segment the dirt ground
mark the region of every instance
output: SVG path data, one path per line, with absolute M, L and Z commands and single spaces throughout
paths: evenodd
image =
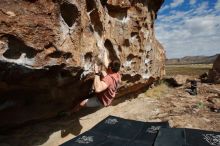
M 175 88 L 169 87 L 163 83 L 137 96 L 127 97 L 116 99 L 112 106 L 100 109 L 84 109 L 75 115 L 68 117 L 59 117 L 34 124 L 30 124 L 4 134 L 0 134 L 0 145 L 3 146 L 25 146 L 39 145 L 46 146 L 57 146 L 88 130 L 106 117 L 110 115 L 118 116 L 123 118 L 150 122 L 155 121 L 168 121 L 171 127 L 193 128 L 205 130 L 220 131 L 220 113 L 210 110 L 210 106 L 215 106 L 220 104 L 220 98 L 218 94 L 210 92 L 214 89 L 220 90 L 220 85 L 213 85 L 201 83 L 198 84 L 198 95 L 192 96 L 185 92 L 186 85 Z M 214 102 L 209 100 L 210 97 L 214 97 Z

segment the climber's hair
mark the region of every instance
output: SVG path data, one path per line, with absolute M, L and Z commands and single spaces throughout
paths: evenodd
M 112 72 L 117 73 L 120 69 L 121 64 L 119 60 L 113 60 L 115 61 L 111 61 L 108 67 L 109 68 L 111 68 Z

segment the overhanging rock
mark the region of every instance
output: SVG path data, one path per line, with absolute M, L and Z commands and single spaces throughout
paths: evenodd
M 110 59 L 119 59 L 122 63 L 121 74 L 122 72 L 122 82 L 118 96 L 122 96 L 136 91 L 151 84 L 154 79 L 161 77 L 164 73 L 164 64 L 165 54 L 163 48 L 160 43 L 156 40 L 154 30 L 154 21 L 157 15 L 157 13 L 164 0 L 16 0 L 1 0 L 0 3 L 0 116 L 5 118 L 0 120 L 0 127 L 5 127 L 22 123 L 33 120 L 49 118 L 54 116 L 59 112 L 73 107 L 79 99 L 87 95 L 92 83 L 92 74 L 93 70 L 92 65 L 98 60 L 102 60 L 105 51 L 108 53 Z

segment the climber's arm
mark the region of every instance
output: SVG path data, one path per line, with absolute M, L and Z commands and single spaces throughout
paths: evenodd
M 103 63 L 106 69 L 107 69 L 109 65 L 109 61 L 107 51 L 105 51 L 104 54 L 103 59 Z
M 108 86 L 105 82 L 100 79 L 100 75 L 96 75 L 99 74 L 99 70 L 97 64 L 95 64 L 94 67 L 95 75 L 96 73 L 94 80 L 94 84 L 93 84 L 95 92 L 98 93 L 103 91 L 107 89 L 108 87 Z
M 107 84 L 103 81 L 102 82 L 99 75 L 95 75 L 94 84 L 94 88 L 96 93 L 99 93 L 107 89 L 108 88 Z

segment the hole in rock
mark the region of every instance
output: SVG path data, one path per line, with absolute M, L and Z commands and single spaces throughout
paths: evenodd
M 101 0 L 101 2 L 102 6 L 107 8 L 108 12 L 108 13 L 110 16 L 119 20 L 123 20 L 124 16 L 126 19 L 127 15 L 127 12 L 128 8 L 121 8 L 123 7 L 113 5 L 109 5 L 107 2 L 107 0 Z
M 129 39 L 125 39 L 123 45 L 127 47 L 131 46 L 130 45 Z
M 146 58 L 149 58 L 150 57 L 148 53 L 146 56 Z
M 19 59 L 22 53 L 25 53 L 26 55 L 26 57 L 31 58 L 35 57 L 36 55 L 39 51 L 38 51 L 33 48 L 26 45 L 23 41 L 19 39 L 14 36 L 10 35 L 5 36 L 7 37 L 8 41 L 8 50 L 6 50 L 6 52 L 2 55 L 5 57 L 11 59 Z
M 144 53 L 144 50 L 142 49 L 139 50 L 140 53 Z
M 67 52 L 69 53 L 64 53 L 63 56 L 65 59 L 72 58 L 73 57 L 71 53 Z
M 131 35 L 131 37 L 138 36 L 138 32 L 132 32 Z
M 92 60 L 92 56 L 93 58 L 92 53 L 93 52 L 87 52 L 84 56 L 85 61 L 91 62 Z
M 92 32 L 94 32 L 93 28 L 90 24 L 89 26 L 89 30 Z
M 109 0 L 101 0 L 101 3 L 103 7 L 107 5 L 107 1 Z
M 62 54 L 60 51 L 56 51 L 48 55 L 49 57 L 54 58 L 61 58 Z
M 132 32 L 131 35 L 131 37 L 135 37 L 135 35 L 137 39 L 139 43 L 140 41 L 141 43 L 141 39 L 138 32 Z
M 110 61 L 111 60 L 119 60 L 119 58 L 118 58 L 116 53 L 110 40 L 107 39 L 104 44 L 105 48 L 108 50 L 109 54 Z
M 118 48 L 118 49 L 121 53 L 122 51 L 122 49 L 120 45 Z
M 25 0 L 32 3 L 33 3 L 39 0 Z
M 130 61 L 135 58 L 136 58 L 136 56 L 132 54 L 130 54 L 127 56 L 127 60 Z
M 141 59 L 141 57 L 133 55 L 134 54 L 129 54 L 127 57 L 127 61 L 131 61 L 131 66 L 130 67 L 134 69 L 132 70 L 136 70 L 136 71 L 140 69 Z
M 151 28 L 154 29 L 154 24 L 151 24 Z
M 107 4 L 106 3 L 106 7 L 108 11 L 108 13 L 110 16 L 119 20 L 124 20 L 122 19 L 127 17 L 127 12 L 128 8 L 123 8 L 119 6 L 115 6 Z
M 97 9 L 95 10 L 93 10 L 90 14 L 91 23 L 92 23 L 96 32 L 99 32 L 97 33 L 101 36 L 102 35 L 103 27 L 102 22 L 100 20 L 99 14 Z
M 49 43 L 44 46 L 46 50 L 47 49 L 55 46 L 50 42 L 47 42 Z
M 141 3 L 142 4 L 145 6 L 147 6 L 148 4 L 148 6 L 153 4 L 151 4 L 151 1 L 141 0 L 132 0 L 131 3 L 132 1 L 132 5 L 136 5 Z M 154 6 L 152 6 L 152 7 L 153 7 Z
M 94 9 L 96 8 L 96 4 L 94 0 L 86 0 L 87 12 L 89 12 Z
M 72 56 L 72 54 L 68 52 L 66 53 L 65 53 L 61 51 L 56 51 L 48 55 L 49 57 L 54 58 L 62 58 L 62 57 L 66 59 L 73 57 Z
M 140 80 L 142 77 L 141 75 L 137 74 L 134 76 L 129 75 L 131 74 L 123 74 L 122 77 L 122 81 L 127 81 L 127 83 L 132 82 L 130 83 L 135 83 L 135 82 Z
M 60 6 L 61 15 L 64 20 L 69 27 L 71 27 L 75 22 L 79 15 L 79 13 L 77 7 L 75 5 L 65 2 L 63 2 Z

